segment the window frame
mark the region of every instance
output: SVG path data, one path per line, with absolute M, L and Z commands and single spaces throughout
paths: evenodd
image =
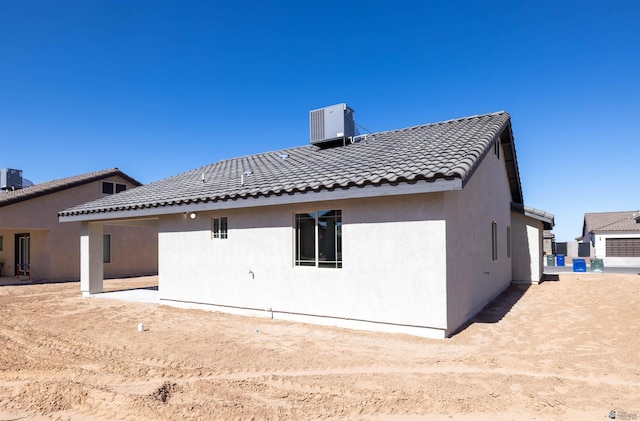
M 211 218 L 211 239 L 228 239 L 228 217 L 224 216 L 226 217 Z
M 293 263 L 294 267 L 338 268 L 343 268 L 342 251 L 342 209 L 325 209 L 308 212 L 296 212 L 293 216 Z M 306 249 L 306 255 L 303 256 L 303 249 Z M 309 253 L 312 247 L 314 253 Z
M 111 263 L 111 235 L 109 234 L 103 234 L 103 264 Z
M 111 195 L 120 193 L 127 190 L 127 184 L 121 183 L 114 181 L 101 181 L 101 190 L 102 194 Z
M 492 248 L 492 261 L 495 261 L 494 262 L 498 260 L 498 242 L 497 227 L 497 223 L 496 221 L 492 221 L 491 226 Z

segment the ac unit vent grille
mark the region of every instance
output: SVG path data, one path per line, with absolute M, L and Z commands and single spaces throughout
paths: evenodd
M 311 141 L 312 143 L 316 141 L 321 140 L 325 138 L 325 132 L 324 109 L 320 109 L 311 112 Z

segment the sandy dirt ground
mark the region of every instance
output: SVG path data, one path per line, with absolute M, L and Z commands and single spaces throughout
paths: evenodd
M 143 420 L 219 419 L 224 420 L 397 420 L 556 419 L 605 420 L 614 409 L 620 419 L 640 418 L 640 275 L 587 274 L 560 274 L 560 280 L 529 287 L 511 287 L 459 334 L 447 340 L 430 340 L 410 336 L 372 333 L 97 298 L 81 298 L 78 283 L 0 286 L 0 420 Z M 156 277 L 105 281 L 105 288 L 111 290 L 155 285 Z M 138 333 L 139 322 L 143 322 L 146 330 Z

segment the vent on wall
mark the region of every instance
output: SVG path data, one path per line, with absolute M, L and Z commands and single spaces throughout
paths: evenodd
M 310 111 L 310 140 L 311 144 L 319 145 L 340 140 L 344 140 L 354 136 L 355 132 L 354 110 L 343 103 Z
M 0 170 L 0 190 L 13 190 L 20 189 L 23 187 L 22 170 L 4 168 Z

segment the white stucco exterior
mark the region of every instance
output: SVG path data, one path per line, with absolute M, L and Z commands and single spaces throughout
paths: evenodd
M 511 199 L 504 161 L 492 153 L 488 153 L 469 181 L 461 191 L 448 192 L 446 196 L 447 246 L 448 287 L 447 292 L 449 326 L 451 331 L 457 329 L 505 289 L 511 282 L 511 258 L 507 256 L 506 240 L 507 236 L 507 229 L 510 225 L 510 203 Z M 492 222 L 497 223 L 497 258 L 493 261 L 492 252 Z
M 159 295 L 161 303 L 190 308 L 201 308 L 240 314 L 440 338 L 448 337 L 507 287 L 514 276 L 533 282 L 540 280 L 542 228 L 525 216 L 512 217 L 509 186 L 503 160 L 488 152 L 463 189 L 371 197 L 348 198 L 346 192 L 337 192 L 335 200 L 325 200 L 329 195 L 312 196 L 323 200 L 256 206 L 228 206 L 224 209 L 199 208 L 195 220 L 185 212 L 149 217 L 158 228 Z M 342 269 L 296 266 L 294 260 L 294 214 L 320 210 L 340 210 L 342 214 Z M 95 267 L 102 255 L 102 243 L 91 238 L 101 238 L 105 221 L 84 221 L 82 227 L 82 291 L 86 296 L 102 291 L 102 274 Z M 228 239 L 212 238 L 212 218 L 228 217 Z M 492 225 L 495 221 L 497 229 L 497 256 L 492 255 Z M 514 270 L 512 264 L 515 259 L 523 269 Z M 511 255 L 507 250 L 511 240 Z
M 544 229 L 541 221 L 514 212 L 512 216 L 512 238 L 519 238 L 524 237 L 527 241 L 512 241 L 512 278 L 514 282 L 527 284 L 531 283 L 535 284 L 539 283 L 543 276 L 544 264 L 541 258 L 543 249 L 542 238 L 542 234 Z
M 188 308 L 199 308 L 239 314 L 437 338 L 445 338 L 456 332 L 514 280 L 537 284 L 542 276 L 542 242 L 543 224 L 524 209 L 510 131 L 495 134 L 493 143 L 472 159 L 464 160 L 461 165 L 474 162 L 465 178 L 452 176 L 315 189 L 286 193 L 254 195 L 225 199 L 185 201 L 184 205 L 169 203 L 147 207 L 124 206 L 116 211 L 69 214 L 65 221 L 83 221 L 83 292 L 90 295 L 102 289 L 101 273 L 91 268 L 97 263 L 101 245 L 92 241 L 91 237 L 101 235 L 101 225 L 109 226 L 121 219 L 156 224 L 160 303 Z M 339 210 L 341 217 L 341 267 L 296 266 L 296 215 L 323 211 Z M 227 238 L 213 238 L 212 220 L 228 220 Z M 521 206 L 522 214 L 512 209 L 512 200 Z
M 192 220 L 181 214 L 159 218 L 159 272 L 161 300 L 212 305 L 221 310 L 244 314 L 258 314 L 292 320 L 318 321 L 331 319 L 330 324 L 345 326 L 367 322 L 376 330 L 390 331 L 411 330 L 415 325 L 435 330 L 428 335 L 442 337 L 447 328 L 446 311 L 446 266 L 442 257 L 446 244 L 446 232 L 443 211 L 442 193 L 387 197 L 244 209 L 222 212 L 201 212 Z M 343 225 L 342 250 L 344 258 L 342 269 L 294 266 L 294 214 L 324 209 L 341 209 Z M 229 224 L 228 239 L 211 239 L 211 217 L 228 216 Z
M 611 257 L 606 255 L 606 240 L 609 239 L 636 238 L 640 238 L 640 234 L 638 231 L 632 232 L 634 231 L 615 231 L 617 232 L 603 233 L 586 233 L 582 241 L 591 243 L 591 257 L 602 258 L 605 269 L 608 267 L 640 267 L 640 257 Z

